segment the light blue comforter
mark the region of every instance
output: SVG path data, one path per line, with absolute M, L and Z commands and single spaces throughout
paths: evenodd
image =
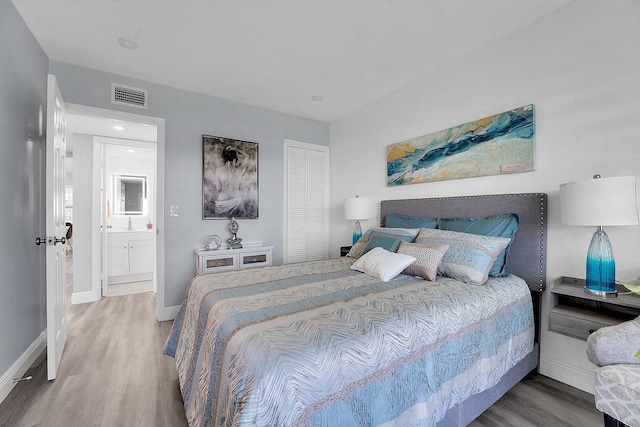
M 337 259 L 198 276 L 192 281 L 165 347 L 165 353 L 175 358 L 187 418 L 191 427 L 226 426 L 382 426 L 435 425 L 449 409 L 470 396 L 495 385 L 503 374 L 533 350 L 534 327 L 530 291 L 525 282 L 513 276 L 491 279 L 482 286 L 469 285 L 443 278 L 430 282 L 403 274 L 386 283 L 348 268 L 354 259 Z

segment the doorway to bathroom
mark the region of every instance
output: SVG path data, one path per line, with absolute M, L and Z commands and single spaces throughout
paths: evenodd
M 102 249 L 101 267 L 102 297 L 109 297 L 156 290 L 154 275 L 155 270 L 156 232 L 154 225 L 156 221 L 156 167 L 157 161 L 156 144 L 152 142 L 100 137 L 94 137 L 94 147 L 101 152 L 100 190 L 101 236 Z
M 136 114 L 72 104 L 68 104 L 69 117 L 68 128 L 73 140 L 73 173 L 70 210 L 73 220 L 74 283 L 71 298 L 73 304 L 98 301 L 106 290 L 111 295 L 107 271 L 108 260 L 103 261 L 103 254 L 108 255 L 108 249 L 103 250 L 103 244 L 109 244 L 109 235 L 103 240 L 103 234 L 117 226 L 119 231 L 128 232 L 127 237 L 140 237 L 133 234 L 144 231 L 143 239 L 130 239 L 147 246 L 144 251 L 136 246 L 132 249 L 133 267 L 127 274 L 138 282 L 147 280 L 152 269 L 150 281 L 156 293 L 156 316 L 158 320 L 165 320 L 164 297 L 164 271 L 162 267 L 164 256 L 163 216 L 164 192 L 164 119 Z M 107 147 L 100 138 L 106 139 L 109 146 L 121 146 L 124 150 L 149 149 L 154 151 L 153 163 L 155 172 L 139 173 L 125 168 L 120 173 L 114 172 L 106 179 L 103 167 L 103 150 Z M 124 210 L 114 205 L 115 186 L 124 187 L 125 200 L 130 195 L 125 202 Z M 106 193 L 110 193 L 111 217 L 106 218 Z M 134 199 L 139 201 L 142 196 L 142 210 L 133 208 Z M 112 163 L 126 166 L 127 161 Z M 129 218 L 131 218 L 132 229 L 128 230 Z M 111 190 L 105 187 L 109 183 Z

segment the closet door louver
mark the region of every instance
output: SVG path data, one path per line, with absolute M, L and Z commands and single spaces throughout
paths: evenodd
M 325 168 L 324 161 L 324 154 L 309 150 L 307 158 L 307 261 L 323 259 L 326 249 L 324 240 L 325 220 L 325 203 L 324 172 Z
M 306 229 L 307 215 L 307 171 L 306 150 L 301 149 L 294 147 L 288 147 L 288 156 L 287 169 L 288 173 L 287 186 L 287 253 L 286 262 L 289 263 L 307 261 L 307 233 Z
M 289 263 L 325 259 L 328 252 L 327 244 L 328 240 L 327 231 L 328 220 L 327 207 L 327 191 L 328 155 L 325 149 L 317 150 L 288 145 L 287 150 L 287 222 L 286 255 L 285 262 Z

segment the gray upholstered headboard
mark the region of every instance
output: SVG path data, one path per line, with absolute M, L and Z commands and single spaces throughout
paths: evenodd
M 383 226 L 387 214 L 392 213 L 416 217 L 436 217 L 440 218 L 463 217 L 485 217 L 502 213 L 516 213 L 519 217 L 519 226 L 510 250 L 506 265 L 506 271 L 522 278 L 526 281 L 532 291 L 541 292 L 545 290 L 546 276 L 546 238 L 547 218 L 546 213 L 547 195 L 543 193 L 525 193 L 521 194 L 507 194 L 416 199 L 394 200 L 385 200 L 381 202 L 381 210 L 380 221 Z

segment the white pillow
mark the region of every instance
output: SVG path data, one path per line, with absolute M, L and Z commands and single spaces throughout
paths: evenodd
M 375 247 L 359 258 L 350 268 L 368 274 L 381 280 L 387 282 L 398 275 L 407 267 L 417 259 L 412 256 L 390 252 L 380 247 Z

